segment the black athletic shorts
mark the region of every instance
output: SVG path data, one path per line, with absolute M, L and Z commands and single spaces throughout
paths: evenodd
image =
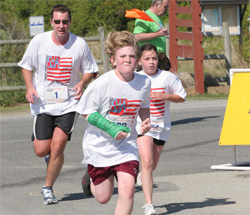
M 46 114 L 38 114 L 34 119 L 33 132 L 32 137 L 32 141 L 34 141 L 34 139 L 43 140 L 51 139 L 53 135 L 55 127 L 57 127 L 61 128 L 64 132 L 68 134 L 68 141 L 70 141 L 71 135 L 73 131 L 77 118 L 79 114 L 75 112 L 71 112 L 66 114 L 58 116 L 54 116 Z
M 153 140 L 154 144 L 159 145 L 160 145 L 164 146 L 166 141 L 162 140 L 159 140 L 155 138 L 153 138 Z M 138 138 L 142 136 L 143 136 L 145 135 L 140 135 L 140 134 L 136 137 Z

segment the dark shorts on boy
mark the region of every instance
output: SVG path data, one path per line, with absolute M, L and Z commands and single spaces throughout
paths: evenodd
M 136 183 L 137 177 L 139 170 L 139 162 L 135 160 L 131 160 L 133 161 L 127 161 L 127 162 L 112 166 L 108 167 L 94 167 L 93 165 L 89 164 L 88 165 L 88 172 L 91 178 L 94 185 L 97 185 L 101 183 L 107 179 L 112 175 L 114 175 L 117 181 L 117 171 L 124 172 L 131 174 L 135 179 L 135 183 Z
M 160 146 L 164 146 L 166 141 L 162 140 L 159 140 L 155 138 L 153 138 L 154 145 L 155 144 Z M 138 138 L 143 136 L 145 135 L 140 135 L 140 134 L 136 137 Z
M 59 127 L 60 128 L 67 134 L 68 134 L 68 141 L 70 141 L 71 135 L 73 131 L 74 127 L 75 124 L 79 114 L 75 112 L 71 112 L 66 114 L 58 116 L 54 116 L 46 114 L 38 114 L 34 119 L 33 132 L 32 137 L 32 141 L 34 141 L 34 139 L 43 140 L 47 140 L 52 138 L 54 131 L 55 127 Z

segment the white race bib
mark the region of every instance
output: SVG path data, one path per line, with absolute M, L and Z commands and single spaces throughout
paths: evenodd
M 150 131 L 159 132 L 161 132 L 164 128 L 164 121 L 163 117 L 152 117 L 150 118 L 151 120 L 151 127 Z
M 66 86 L 62 86 L 60 87 L 50 87 L 46 88 L 45 94 L 46 98 L 46 103 L 60 103 L 66 101 L 68 98 L 68 87 Z
M 133 117 L 134 116 L 123 116 L 109 115 L 108 114 L 107 119 L 117 124 L 125 126 L 130 128 L 132 127 Z

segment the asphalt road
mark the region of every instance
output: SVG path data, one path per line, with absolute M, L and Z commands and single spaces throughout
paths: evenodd
M 216 101 L 189 101 L 182 104 L 171 104 L 172 135 L 170 140 L 165 147 L 158 166 L 155 172 L 154 199 L 159 214 L 213 214 L 217 215 L 234 214 L 249 215 L 250 207 L 246 202 L 250 202 L 250 176 L 249 172 L 213 171 L 210 166 L 228 163 L 232 161 L 233 155 L 232 146 L 219 146 L 218 144 L 226 107 L 226 99 Z M 43 159 L 35 156 L 30 138 L 32 129 L 33 120 L 28 111 L 27 113 L 14 113 L 1 116 L 1 211 L 1 215 L 20 214 L 113 214 L 117 198 L 117 189 L 115 188 L 114 195 L 108 205 L 100 205 L 92 198 L 85 197 L 81 189 L 80 180 L 85 168 L 81 163 L 83 157 L 81 143 L 86 124 L 83 118 L 79 118 L 71 139 L 68 143 L 65 152 L 65 162 L 61 173 L 54 186 L 55 195 L 59 200 L 59 204 L 52 206 L 44 206 L 40 192 L 45 179 L 45 163 Z M 142 214 L 143 194 L 141 187 L 136 187 L 135 204 L 133 214 Z M 238 146 L 237 151 L 238 161 L 250 161 L 250 146 Z M 236 186 L 238 191 L 242 191 L 241 195 L 233 197 L 228 193 L 220 195 L 224 192 L 228 192 Z M 209 189 L 209 183 L 218 189 L 226 186 L 223 192 Z M 238 202 L 241 202 L 240 209 L 236 207 Z M 226 182 L 236 184 L 230 187 Z M 216 183 L 225 180 L 221 185 Z M 185 197 L 189 200 L 185 205 Z M 196 188 L 200 182 L 200 189 Z M 226 199 L 235 199 L 230 202 Z M 208 179 L 212 181 L 206 183 Z

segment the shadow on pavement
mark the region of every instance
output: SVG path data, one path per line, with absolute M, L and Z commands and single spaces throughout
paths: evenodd
M 64 194 L 63 198 L 60 200 L 58 201 L 67 201 L 80 200 L 90 198 L 94 198 L 94 196 L 89 196 L 91 197 L 86 196 L 83 192 L 79 193 L 72 193 Z M 142 187 L 140 186 L 136 186 L 135 189 L 135 193 L 138 192 L 142 191 Z M 118 190 L 117 187 L 115 187 L 113 193 L 113 195 L 117 195 L 118 194 Z M 155 183 L 153 187 L 153 188 L 157 188 L 158 187 Z
M 89 197 L 87 196 L 82 192 L 80 193 L 76 193 L 64 194 L 64 196 L 61 200 L 57 200 L 60 202 L 61 201 L 67 201 L 80 200 L 88 198 L 94 198 L 93 196 Z
M 168 204 L 160 206 L 156 206 L 156 208 L 166 208 L 167 213 L 161 213 L 158 215 L 168 214 L 172 214 L 185 210 L 198 208 L 202 208 L 214 206 L 225 205 L 232 204 L 236 204 L 236 202 L 234 201 L 228 201 L 229 198 L 217 199 L 212 198 L 208 198 L 203 202 L 188 202 L 178 203 Z
M 219 116 L 210 116 L 208 117 L 201 117 L 189 118 L 180 120 L 172 121 L 171 124 L 172 126 L 181 124 L 185 124 L 197 122 L 205 120 L 205 119 L 216 118 L 221 117 Z

